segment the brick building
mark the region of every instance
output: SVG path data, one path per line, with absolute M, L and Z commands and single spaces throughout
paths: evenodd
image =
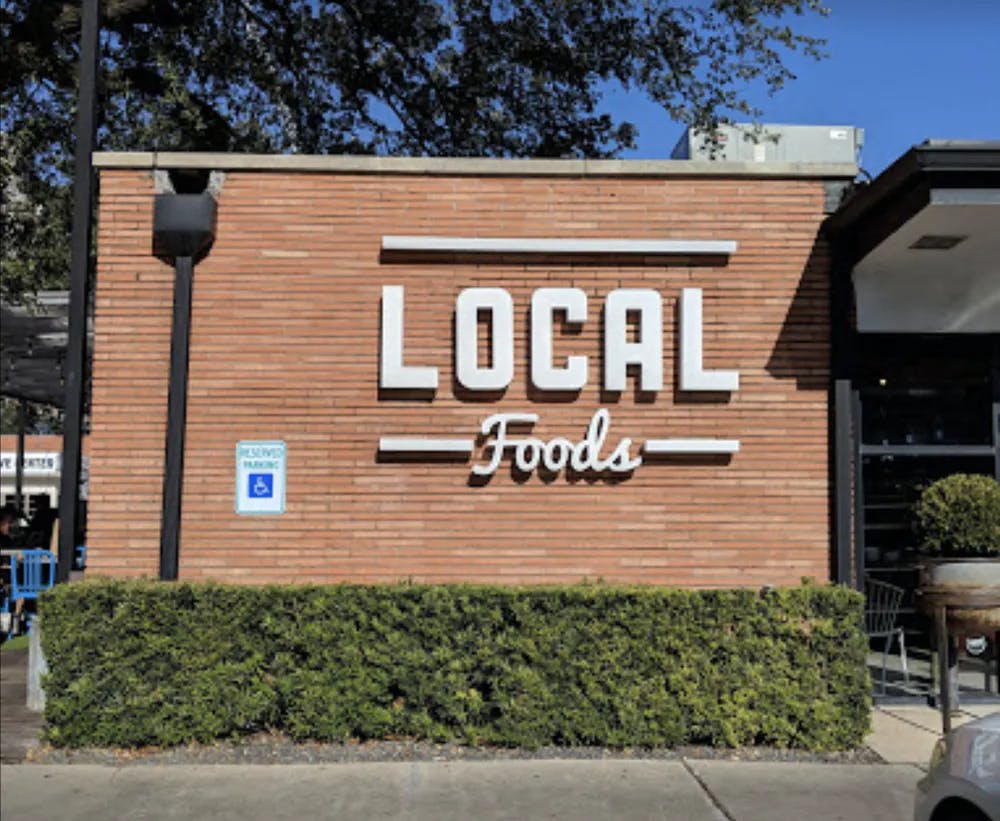
M 561 582 L 590 579 L 698 586 L 793 584 L 803 577 L 828 578 L 830 561 L 828 434 L 830 254 L 820 234 L 830 182 L 850 178 L 854 169 L 698 162 L 444 161 L 229 156 L 195 159 L 223 172 L 214 245 L 194 275 L 179 567 L 180 578 L 237 581 L 444 581 Z M 101 165 L 89 541 L 91 570 L 116 575 L 157 574 L 174 271 L 150 254 L 156 157 L 104 155 Z M 723 442 L 719 453 L 646 454 L 633 471 L 518 471 L 509 452 L 493 476 L 479 478 L 471 468 L 490 461 L 487 440 L 463 454 L 380 452 L 382 438 L 476 438 L 484 419 L 496 413 L 536 413 L 538 422 L 522 435 L 580 443 L 600 408 L 610 417 L 603 457 L 629 436 L 634 460 L 647 440 L 700 439 Z M 490 355 L 514 358 L 510 384 L 475 390 L 458 378 L 454 349 L 456 298 L 472 288 L 503 289 L 513 304 L 513 350 L 492 337 L 499 319 L 478 308 L 478 368 L 488 375 Z M 238 515 L 234 506 L 234 449 L 244 440 L 282 440 L 288 449 L 285 513 L 272 517 Z M 629 292 L 658 296 L 662 321 L 661 388 L 626 361 L 625 386 L 607 381 L 605 304 L 612 293 L 625 294 L 625 344 L 651 343 L 657 320 L 633 312 Z M 555 287 L 585 295 L 584 322 L 566 321 L 566 309 L 551 308 L 551 370 L 563 370 L 568 357 L 586 357 L 585 385 L 550 390 L 531 375 L 532 295 Z M 679 301 L 685 289 L 701 289 L 703 370 L 738 372 L 736 390 L 682 389 Z M 403 368 L 437 368 L 438 389 L 380 387 L 384 287 L 402 286 Z M 441 240 L 505 239 L 497 251 Z M 439 239 L 430 249 L 411 238 Z
M 942 473 L 967 457 L 988 473 L 996 469 L 996 313 L 975 314 L 965 327 L 926 327 L 914 306 L 891 354 L 883 315 L 853 301 L 851 270 L 859 296 L 897 280 L 897 302 L 926 286 L 887 277 L 872 286 L 865 259 L 893 268 L 892 241 L 915 220 L 933 234 L 933 204 L 912 203 L 914 186 L 953 191 L 995 184 L 996 146 L 915 149 L 831 217 L 857 170 L 853 164 L 679 160 L 649 162 L 460 160 L 155 154 L 97 154 L 100 188 L 88 537 L 89 571 L 121 577 L 159 573 L 175 269 L 153 256 L 154 196 L 166 190 L 167 172 L 211 171 L 217 214 L 211 249 L 194 269 L 178 550 L 178 578 L 244 582 L 455 581 L 538 583 L 593 579 L 688 586 L 794 585 L 803 577 L 856 582 L 886 557 L 871 554 L 863 490 L 911 458 L 944 460 L 913 475 Z M 906 389 L 891 401 L 882 396 L 886 374 L 948 383 L 948 370 L 894 365 L 901 355 L 927 362 L 927 339 L 970 370 L 966 399 L 934 411 L 982 416 L 986 438 L 961 452 L 907 453 L 906 409 L 891 433 L 860 441 L 862 402 L 878 417 L 908 405 Z M 284 488 L 264 484 L 261 491 L 285 496 L 278 516 L 239 513 L 236 449 L 241 442 L 284 442 Z M 946 176 L 943 163 L 971 156 L 980 164 Z M 489 472 L 498 436 L 515 440 Z M 869 324 L 867 338 L 852 326 L 855 313 Z

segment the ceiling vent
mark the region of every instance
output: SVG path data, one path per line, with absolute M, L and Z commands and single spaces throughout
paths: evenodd
M 925 234 L 909 246 L 910 249 L 923 250 L 948 250 L 953 248 L 966 239 L 967 235 L 945 235 Z

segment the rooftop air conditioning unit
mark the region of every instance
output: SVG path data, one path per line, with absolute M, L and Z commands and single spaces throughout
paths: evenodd
M 863 129 L 849 126 L 731 124 L 718 126 L 714 142 L 706 132 L 688 128 L 671 153 L 671 159 L 715 160 L 737 162 L 769 162 L 843 164 L 854 164 L 858 162 L 864 135 Z

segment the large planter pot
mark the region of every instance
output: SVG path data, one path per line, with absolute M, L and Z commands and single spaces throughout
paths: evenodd
M 929 615 L 935 615 L 943 605 L 947 608 L 949 633 L 964 635 L 974 635 L 1000 631 L 1000 557 L 985 558 L 924 558 L 920 571 L 919 600 L 921 609 Z

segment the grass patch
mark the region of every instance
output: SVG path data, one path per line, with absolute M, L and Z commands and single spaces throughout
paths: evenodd
M 28 635 L 18 635 L 0 644 L 0 652 L 25 649 L 28 647 L 29 639 Z

